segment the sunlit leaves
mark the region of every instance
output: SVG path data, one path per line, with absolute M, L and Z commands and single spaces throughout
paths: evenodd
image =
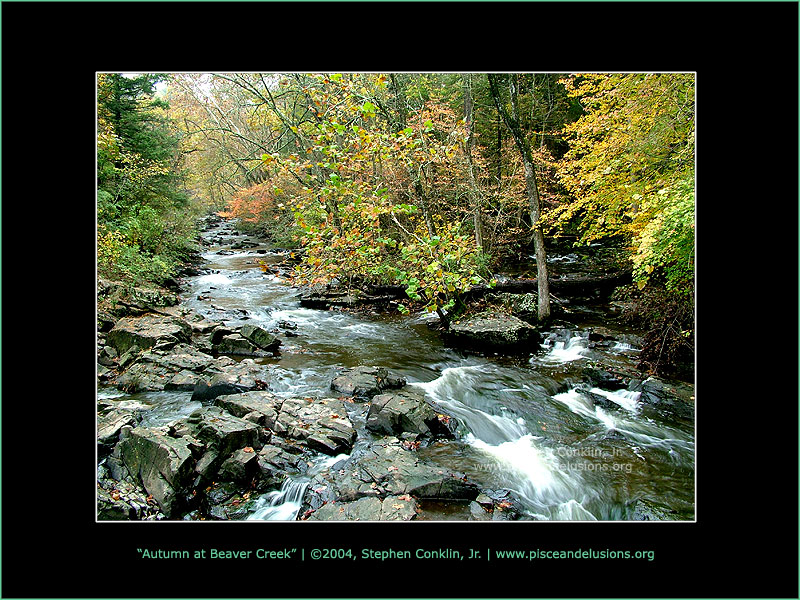
M 672 74 L 577 74 L 563 80 L 569 95 L 580 100 L 585 112 L 581 118 L 566 127 L 570 148 L 559 170 L 561 182 L 576 197 L 573 202 L 563 204 L 548 213 L 546 222 L 552 229 L 577 223 L 583 243 L 621 235 L 633 242 L 635 275 L 642 288 L 654 273 L 665 277 L 671 286 L 690 278 L 693 269 L 694 165 L 694 78 L 692 74 L 676 73 Z

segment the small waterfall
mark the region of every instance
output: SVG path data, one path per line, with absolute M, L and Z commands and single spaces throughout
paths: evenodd
M 350 458 L 346 453 L 335 456 L 325 456 L 315 463 L 309 470 L 306 476 L 299 479 L 287 478 L 283 483 L 280 490 L 270 492 L 257 499 L 255 509 L 245 520 L 290 521 L 296 520 L 303 501 L 304 496 L 310 482 L 311 477 L 327 469 L 341 461 Z
M 637 413 L 639 410 L 639 403 L 638 401 L 642 393 L 625 390 L 619 390 L 611 392 L 595 387 L 590 390 L 590 392 L 602 395 L 631 413 Z
M 634 352 L 640 352 L 640 350 L 627 343 L 621 342 L 616 342 L 610 351 L 617 353 Z
M 202 276 L 197 279 L 197 284 L 201 286 L 206 285 L 229 285 L 234 282 L 230 278 L 225 275 L 221 273 L 215 274 L 210 274 Z
M 296 480 L 287 477 L 280 490 L 267 493 L 256 501 L 256 510 L 248 516 L 246 520 L 295 520 L 302 505 L 302 500 L 309 483 L 309 479 Z
M 577 335 L 570 338 L 568 342 L 560 341 L 555 341 L 553 344 L 550 339 L 545 341 L 544 348 L 549 348 L 549 352 L 544 357 L 533 357 L 530 362 L 532 363 L 538 360 L 547 363 L 563 363 L 585 358 L 585 354 L 588 350 L 588 338 Z

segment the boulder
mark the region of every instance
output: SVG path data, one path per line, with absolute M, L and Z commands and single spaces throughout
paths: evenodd
M 304 442 L 310 449 L 333 455 L 350 452 L 357 436 L 357 432 L 349 418 L 343 401 L 335 398 L 308 398 L 292 398 L 284 400 L 280 407 L 274 426 L 274 431 L 287 437 Z
M 307 517 L 308 521 L 408 521 L 416 518 L 417 503 L 413 498 L 406 496 L 389 496 L 382 500 L 375 497 L 365 497 L 353 502 L 337 503 L 329 503 L 322 506 Z
M 205 444 L 207 449 L 212 450 L 221 457 L 226 457 L 236 450 L 247 447 L 259 449 L 263 446 L 258 425 L 229 414 L 218 407 L 210 407 L 196 411 L 189 420 L 196 421 L 196 437 Z
M 98 520 L 129 520 L 133 519 L 135 513 L 133 507 L 127 502 L 121 498 L 118 492 L 113 495 L 102 487 L 98 487 L 97 494 L 97 516 Z
M 149 309 L 173 306 L 177 305 L 179 301 L 177 295 L 163 288 L 155 287 L 135 287 L 130 295 L 130 301 L 143 308 Z
M 121 430 L 125 425 L 135 426 L 137 421 L 133 411 L 122 409 L 113 409 L 97 416 L 97 434 L 98 452 L 100 456 L 110 453 L 119 440 Z
M 281 345 L 281 341 L 278 338 L 259 327 L 249 324 L 245 324 L 239 329 L 239 334 L 259 348 L 268 351 L 274 351 Z
M 267 382 L 269 379 L 269 371 L 268 367 L 257 363 L 251 358 L 246 358 L 237 363 L 228 357 L 223 357 L 218 360 L 215 366 L 220 371 L 211 378 L 208 384 L 211 387 L 224 383 L 233 385 L 245 391 L 263 389 L 267 386 Z
M 203 380 L 196 383 L 193 389 L 193 393 L 191 399 L 193 401 L 209 401 L 221 396 L 242 393 L 248 390 L 245 387 L 225 382 L 216 383 L 210 386 Z
M 229 355 L 252 356 L 262 357 L 267 355 L 264 351 L 260 350 L 259 347 L 246 338 L 236 333 L 224 335 L 217 344 L 213 346 L 214 351 L 223 354 Z
M 190 325 L 181 319 L 175 317 L 155 314 L 148 314 L 138 317 L 122 317 L 107 334 L 107 343 L 111 346 L 121 355 L 135 345 L 142 349 L 150 348 L 161 342 L 190 342 L 192 330 Z
M 221 407 L 234 416 L 248 420 L 270 429 L 274 429 L 284 400 L 267 391 L 250 391 L 232 395 L 223 395 L 216 398 L 214 404 Z
M 397 437 L 386 436 L 377 441 L 365 452 L 354 459 L 348 461 L 339 468 L 335 467 L 314 477 L 309 485 L 305 500 L 308 509 L 315 510 L 329 502 L 351 502 L 364 497 L 380 497 L 407 495 L 419 498 L 474 500 L 480 492 L 477 486 L 467 480 L 464 475 L 428 462 L 412 451 L 407 449 Z
M 493 303 L 495 303 L 506 308 L 515 316 L 527 322 L 534 322 L 538 321 L 538 295 L 535 291 L 521 294 L 507 293 L 503 293 L 491 294 L 488 299 Z
M 222 463 L 217 474 L 217 478 L 224 481 L 232 481 L 240 483 L 247 483 L 253 480 L 260 472 L 258 456 L 252 447 L 246 447 L 237 450 L 228 458 Z
M 632 380 L 628 390 L 641 392 L 639 400 L 645 406 L 651 407 L 666 417 L 683 421 L 690 421 L 694 420 L 693 391 L 693 386 L 678 382 L 670 383 L 652 376 L 643 381 Z
M 164 514 L 171 517 L 177 515 L 185 506 L 185 497 L 189 492 L 195 477 L 194 469 L 196 462 L 189 446 L 190 441 L 185 438 L 172 438 L 159 429 L 138 427 L 131 429 L 123 429 L 122 439 L 114 450 L 121 458 L 130 474 L 140 482 L 148 493 L 153 496 Z
M 407 386 L 400 390 L 378 395 L 373 398 L 366 420 L 366 428 L 374 433 L 386 435 L 401 435 L 406 432 L 421 436 L 434 437 L 440 436 L 454 438 L 455 423 L 453 419 L 438 412 L 426 401 L 424 391 L 418 388 Z
M 621 375 L 621 374 L 605 370 L 590 367 L 582 369 L 582 376 L 588 383 L 590 387 L 596 387 L 611 391 L 626 389 L 628 384 Z
M 187 370 L 182 370 L 173 375 L 164 385 L 164 390 L 189 391 L 194 391 L 199 384 L 204 383 L 204 377 L 200 374 Z
M 515 316 L 501 312 L 484 312 L 450 324 L 448 335 L 453 343 L 475 349 L 493 351 L 532 351 L 537 349 L 542 337 L 537 329 Z
M 280 484 L 285 479 L 287 474 L 293 474 L 305 472 L 307 465 L 302 455 L 297 454 L 293 454 L 278 446 L 270 444 L 267 444 L 259 451 L 257 460 L 258 464 L 264 484 L 272 486 Z
M 637 521 L 667 521 L 680 519 L 677 512 L 664 505 L 644 498 L 640 498 L 629 505 L 629 519 Z
M 406 383 L 405 379 L 391 374 L 384 367 L 368 366 L 361 366 L 351 369 L 347 369 L 334 378 L 331 384 L 331 388 L 346 396 L 351 396 L 361 399 L 371 398 L 385 390 L 403 387 Z
M 127 365 L 135 361 L 125 372 L 115 380 L 118 388 L 131 393 L 142 391 L 159 391 L 165 389 L 172 389 L 190 391 L 199 383 L 205 380 L 201 373 L 216 374 L 220 372 L 220 366 L 214 358 L 186 344 L 178 344 L 169 350 L 162 349 L 157 346 L 139 353 L 136 357 L 125 361 Z

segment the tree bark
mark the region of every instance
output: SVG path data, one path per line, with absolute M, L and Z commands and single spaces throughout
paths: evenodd
M 518 103 L 518 91 L 516 81 L 516 75 L 509 75 L 509 91 L 512 110 L 510 115 L 501 101 L 497 74 L 487 74 L 490 89 L 497 110 L 505 124 L 511 133 L 523 161 L 526 190 L 529 202 L 529 208 L 537 266 L 538 296 L 538 311 L 537 315 L 540 320 L 546 320 L 550 315 L 550 304 L 548 274 L 543 234 L 539 223 L 540 213 L 540 202 L 536 177 L 536 172 L 530 145 L 522 130 L 520 123 Z
M 481 213 L 480 191 L 479 191 L 474 173 L 474 167 L 472 158 L 473 136 L 473 103 L 471 73 L 462 73 L 464 100 L 464 108 L 465 120 L 468 132 L 467 139 L 465 143 L 465 151 L 467 158 L 469 179 L 470 181 L 469 192 L 470 202 L 472 210 L 474 231 L 476 245 L 479 250 L 483 252 L 483 227 Z

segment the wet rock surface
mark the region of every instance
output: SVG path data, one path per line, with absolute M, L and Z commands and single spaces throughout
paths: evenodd
M 406 380 L 389 373 L 386 368 L 370 366 L 361 366 L 346 370 L 333 379 L 331 385 L 332 389 L 346 396 L 351 396 L 361 399 L 368 399 L 385 390 L 399 388 L 406 384 Z
M 448 338 L 452 343 L 483 351 L 532 351 L 541 340 L 541 335 L 537 329 L 528 323 L 513 315 L 501 312 L 491 311 L 476 315 L 451 323 L 448 332 Z

